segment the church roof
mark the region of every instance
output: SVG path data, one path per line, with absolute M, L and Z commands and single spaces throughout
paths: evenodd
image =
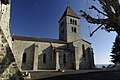
M 63 19 L 65 16 L 69 16 L 77 18 L 79 18 L 79 16 L 72 10 L 70 6 L 67 6 L 67 7 L 59 21 Z
M 83 41 L 89 44 L 91 44 L 91 43 L 83 39 L 82 38 Z
M 67 42 L 61 40 L 55 39 L 43 38 L 34 37 L 30 36 L 17 35 L 13 35 L 12 38 L 16 40 L 31 41 L 35 41 L 42 42 L 49 42 L 58 43 L 67 44 Z

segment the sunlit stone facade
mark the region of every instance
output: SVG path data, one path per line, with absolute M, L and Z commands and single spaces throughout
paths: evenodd
M 24 70 L 34 70 L 32 71 L 41 70 L 58 70 L 62 69 L 71 70 L 90 69 L 94 68 L 94 64 L 93 49 L 91 46 L 91 43 L 85 40 L 80 38 L 80 19 L 76 13 L 68 6 L 59 21 L 59 39 L 54 39 L 40 38 L 27 36 L 17 35 L 13 35 L 13 51 L 16 61 L 18 65 L 19 69 Z
M 15 64 L 15 60 L 12 52 L 12 42 L 10 34 L 10 12 L 11 0 L 0 0 L 0 80 L 21 80 L 23 79 L 19 70 L 16 63 Z

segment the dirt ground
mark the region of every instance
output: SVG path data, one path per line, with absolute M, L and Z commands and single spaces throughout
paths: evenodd
M 109 70 L 86 70 L 72 71 L 59 72 L 55 71 L 40 71 L 30 72 L 31 76 L 31 79 L 24 79 L 27 80 L 120 80 L 120 70 L 113 70 L 109 69 L 111 70 L 107 69 Z

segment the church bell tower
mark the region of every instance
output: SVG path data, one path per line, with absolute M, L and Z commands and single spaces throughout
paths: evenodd
M 67 7 L 59 21 L 59 39 L 67 42 L 72 42 L 77 40 L 80 39 L 80 19 L 76 13 L 69 7 L 71 6 L 67 6 Z

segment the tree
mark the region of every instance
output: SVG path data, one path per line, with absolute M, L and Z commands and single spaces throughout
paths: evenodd
M 118 36 L 117 36 L 114 43 L 112 44 L 114 44 L 112 48 L 112 53 L 111 51 L 112 55 L 109 56 L 113 57 L 111 59 L 112 62 L 116 64 L 119 63 L 120 65 L 120 37 Z
M 85 18 L 86 19 L 88 23 L 94 24 L 98 24 L 98 26 L 91 34 L 90 32 L 90 37 L 99 29 L 101 28 L 107 31 L 108 32 L 115 31 L 120 37 L 120 7 L 119 0 L 98 0 L 98 2 L 99 2 L 102 9 L 102 11 L 98 9 L 95 5 L 92 5 L 88 8 L 90 9 L 94 9 L 92 10 L 97 11 L 97 14 L 103 15 L 106 17 L 104 18 L 98 18 L 92 17 L 89 13 L 88 15 L 85 11 L 81 10 L 80 9 L 81 15 L 81 16 Z

